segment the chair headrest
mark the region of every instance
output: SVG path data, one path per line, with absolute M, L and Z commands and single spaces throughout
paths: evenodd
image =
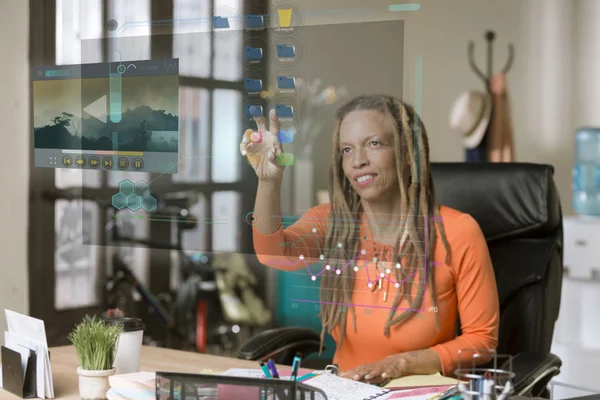
M 553 178 L 554 168 L 549 165 L 522 163 L 432 163 L 432 173 L 438 203 L 469 214 L 478 222 L 487 240 L 505 239 L 511 237 L 542 237 L 556 231 L 562 223 L 560 201 Z

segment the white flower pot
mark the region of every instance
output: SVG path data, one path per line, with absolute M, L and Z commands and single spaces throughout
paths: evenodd
M 85 370 L 78 366 L 77 371 L 79 378 L 79 392 L 81 400 L 92 400 L 107 399 L 107 392 L 110 387 L 108 377 L 115 374 L 116 368 L 108 370 L 92 371 L 94 370 Z

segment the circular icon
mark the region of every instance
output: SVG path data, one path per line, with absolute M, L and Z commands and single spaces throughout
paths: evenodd
M 124 64 L 120 64 L 117 68 L 117 72 L 121 74 L 123 74 L 126 70 L 126 66 Z
M 103 167 L 106 169 L 113 169 L 113 158 L 111 157 L 105 157 L 103 160 Z
M 245 215 L 244 220 L 248 225 L 255 225 L 258 221 L 258 219 L 253 212 L 250 212 Z
M 117 29 L 118 27 L 118 23 L 116 20 L 112 19 L 108 21 L 107 25 L 107 29 L 111 31 L 113 31 Z
M 99 167 L 100 163 L 99 157 L 93 156 L 89 158 L 88 163 L 91 168 L 95 169 Z
M 135 170 L 139 171 L 143 169 L 144 167 L 144 161 L 140 158 L 136 158 L 132 160 L 132 168 Z
M 67 155 L 66 155 L 64 156 L 63 156 L 61 161 L 63 166 L 66 167 L 71 167 L 72 165 L 72 157 Z
M 292 36 L 297 34 L 302 28 L 305 22 L 305 13 L 297 4 L 290 1 L 284 1 L 277 4 L 271 8 L 268 14 L 270 17 L 269 23 L 270 31 L 276 36 Z
M 82 156 L 77 156 L 75 160 L 75 164 L 76 166 L 81 168 L 85 167 L 86 163 L 86 161 L 84 157 Z
M 129 164 L 129 163 L 128 159 L 124 157 L 120 157 L 117 162 L 118 164 L 118 169 L 120 170 L 124 170 L 128 168 Z

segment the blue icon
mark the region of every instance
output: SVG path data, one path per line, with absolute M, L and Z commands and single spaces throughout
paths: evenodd
M 277 84 L 279 89 L 291 89 L 291 90 L 295 89 L 295 77 L 277 76 Z
M 289 143 L 293 143 L 294 133 L 295 135 L 295 130 L 296 129 L 292 128 L 291 129 L 283 130 L 279 130 L 278 133 L 278 141 L 283 144 Z
M 247 78 L 244 80 L 245 84 L 245 88 L 247 92 L 260 92 L 262 89 L 262 80 L 258 79 L 253 79 Z
M 261 15 L 246 15 L 245 18 L 247 27 L 252 29 L 263 28 L 264 26 L 264 17 Z
M 213 19 L 213 28 L 216 29 L 226 29 L 230 27 L 229 22 L 227 17 L 218 16 L 214 16 Z
M 280 118 L 293 118 L 294 116 L 294 111 L 292 106 L 288 106 L 280 104 L 276 104 L 276 115 Z
M 288 45 L 282 44 L 278 44 L 277 46 L 276 44 L 278 58 L 294 58 L 295 56 L 295 46 Z
M 246 59 L 250 61 L 262 59 L 263 55 L 263 49 L 261 48 L 246 46 L 245 50 L 246 58 Z
M 246 105 L 246 114 L 247 118 L 251 118 L 258 117 L 263 115 L 263 107 L 259 105 Z

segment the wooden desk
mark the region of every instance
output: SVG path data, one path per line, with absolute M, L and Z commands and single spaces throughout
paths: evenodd
M 144 346 L 142 350 L 140 371 L 163 371 L 187 373 L 197 373 L 203 369 L 208 368 L 218 372 L 233 368 L 259 368 L 257 362 L 243 360 L 168 349 Z M 51 365 L 56 399 L 79 400 L 78 380 L 77 369 L 79 363 L 74 346 L 64 346 L 50 349 L 51 355 Z M 0 388 L 0 400 L 8 399 L 14 400 L 19 398 Z

